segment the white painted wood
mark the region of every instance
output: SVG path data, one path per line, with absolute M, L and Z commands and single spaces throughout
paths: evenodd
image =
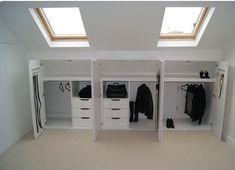
M 55 118 L 47 118 L 47 124 L 46 128 L 49 129 L 71 129 L 72 127 L 72 118 L 61 118 L 57 117 Z
M 168 129 L 166 126 L 166 119 L 168 118 L 164 118 L 163 121 L 163 128 L 164 132 L 166 130 L 178 131 L 176 130 L 211 130 L 211 128 L 209 124 L 207 123 L 202 122 L 202 124 L 200 125 L 198 125 L 198 122 L 192 122 L 189 117 L 183 118 L 174 118 L 173 116 L 173 119 L 175 127 L 174 129 L 170 128 Z
M 93 99 L 85 98 L 73 97 L 72 100 L 72 108 L 76 108 L 76 109 L 80 108 L 78 109 L 83 108 L 93 108 L 93 103 L 94 103 Z
M 29 66 L 29 81 L 30 95 L 31 103 L 32 119 L 33 125 L 34 139 L 37 139 L 41 133 L 45 130 L 46 124 L 46 120 L 45 103 L 43 95 L 44 91 L 43 90 L 43 85 L 41 79 L 42 74 L 41 73 L 41 61 L 39 60 L 32 60 L 28 62 Z M 40 127 L 38 132 L 37 133 L 36 117 L 35 107 L 34 100 L 34 93 L 33 80 L 33 76 L 34 74 L 38 74 L 39 84 L 39 93 L 41 101 L 41 116 L 42 130 Z
M 103 99 L 103 107 L 106 108 L 128 108 L 129 106 L 129 102 L 128 98 L 107 98 Z
M 79 117 L 73 117 L 72 119 L 72 123 L 73 127 L 91 127 L 92 125 L 93 118 L 88 116 L 81 116 Z
M 124 128 L 129 126 L 129 119 L 127 118 L 125 118 L 117 116 L 112 116 L 114 117 L 104 117 L 104 127 L 117 127 Z
M 91 76 L 90 78 L 88 74 L 73 74 L 75 75 L 68 74 L 70 75 L 62 74 L 54 74 L 52 75 L 48 75 L 44 77 L 43 76 L 43 81 L 91 81 Z
M 190 82 L 188 83 L 193 82 L 191 83 L 195 82 L 204 83 L 204 82 L 209 83 L 213 83 L 217 80 L 213 79 L 208 79 L 194 78 L 164 78 L 164 82 Z
M 95 114 L 94 112 L 93 127 L 93 140 L 96 140 L 101 129 L 102 125 L 102 121 L 101 106 L 101 85 L 100 81 L 101 69 L 101 65 L 99 61 L 93 61 L 92 64 L 91 68 L 92 78 L 92 93 L 94 108 Z
M 215 93 L 217 92 L 214 92 L 212 104 L 212 110 L 213 114 L 212 119 L 212 127 L 214 134 L 215 132 L 216 137 L 220 139 L 221 141 L 222 135 L 223 122 L 225 107 L 226 93 L 227 87 L 228 69 L 228 63 L 226 62 L 218 62 L 215 69 L 215 73 L 220 72 L 224 74 L 224 82 L 222 88 L 221 96 L 219 98 Z
M 89 117 L 93 116 L 94 111 L 93 110 L 92 108 L 80 108 L 78 109 L 73 109 L 72 112 L 72 117 L 73 117 L 86 116 L 84 117 L 89 116 Z
M 49 117 L 55 117 L 53 118 L 60 117 L 66 117 L 68 118 L 72 116 L 71 111 L 71 92 L 69 91 L 65 88 L 65 84 L 70 83 L 69 81 L 46 81 L 45 83 L 44 81 L 45 100 L 46 116 Z M 61 91 L 60 87 L 59 89 L 60 85 L 63 87 L 63 91 Z
M 129 112 L 127 111 L 130 111 L 126 108 L 127 109 L 119 108 L 105 108 L 104 111 L 104 117 L 116 117 L 129 118 Z

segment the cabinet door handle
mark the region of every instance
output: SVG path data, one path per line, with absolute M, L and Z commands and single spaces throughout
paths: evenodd
M 89 110 L 91 108 L 81 108 L 81 110 Z
M 90 117 L 81 117 L 81 119 L 90 119 Z
M 90 99 L 88 98 L 83 98 L 79 100 L 83 101 L 88 101 Z
M 120 108 L 111 108 L 111 110 L 120 110 Z
M 118 117 L 112 117 L 111 119 L 117 120 L 121 119 Z
M 120 99 L 110 99 L 113 101 L 120 101 Z

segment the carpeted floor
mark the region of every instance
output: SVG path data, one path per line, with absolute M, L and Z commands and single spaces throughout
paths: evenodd
M 153 132 L 147 131 L 102 131 L 97 142 L 93 142 L 91 132 L 84 130 L 48 130 L 37 140 L 32 140 L 32 134 L 28 134 L 0 157 L 0 170 L 235 170 L 235 151 L 230 148 L 229 145 L 216 139 L 212 132 L 208 131 L 168 131 L 164 133 L 162 144 L 158 143 Z

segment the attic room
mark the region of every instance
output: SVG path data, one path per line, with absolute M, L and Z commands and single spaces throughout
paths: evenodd
M 0 1 L 0 76 L 1 80 L 0 97 L 0 170 L 63 169 L 136 169 L 180 169 L 233 170 L 235 166 L 235 91 L 234 81 L 235 67 L 235 23 L 231 21 L 235 15 L 235 2 L 212 1 L 61 1 Z

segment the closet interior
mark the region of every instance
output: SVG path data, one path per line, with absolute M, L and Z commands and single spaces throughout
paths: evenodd
M 164 87 L 164 91 L 163 124 L 163 130 L 170 130 L 172 129 L 177 130 L 207 130 L 212 129 L 212 126 L 222 126 L 220 125 L 216 125 L 215 118 L 216 115 L 215 108 L 220 105 L 221 101 L 226 100 L 221 96 L 219 97 L 220 103 L 216 102 L 217 98 L 215 92 L 215 87 L 218 83 L 219 80 L 216 74 L 220 74 L 222 72 L 227 74 L 227 65 L 225 64 L 220 65 L 216 62 L 210 61 L 165 61 Z M 167 127 L 167 119 L 172 118 L 174 123 L 174 128 Z M 223 96 L 226 92 L 225 83 L 223 88 L 221 87 L 220 96 L 223 89 Z
M 221 139 L 222 132 L 227 83 L 228 65 L 226 62 L 209 61 L 175 61 L 145 60 L 40 60 L 31 60 L 29 64 L 30 90 L 31 94 L 32 116 L 34 128 L 34 137 L 37 138 L 45 128 L 68 129 L 76 128 L 79 129 L 91 129 L 93 133 L 93 139 L 95 140 L 102 129 L 143 130 L 153 130 L 157 135 L 159 141 L 161 141 L 163 130 L 212 130 L 219 139 Z
M 93 111 L 92 110 L 91 84 L 91 70 L 90 61 L 84 60 L 79 61 L 63 60 L 46 60 L 41 62 L 42 67 L 41 68 L 43 77 L 44 87 L 45 100 L 45 104 L 47 123 L 47 128 L 91 128 Z M 85 96 L 81 94 L 82 90 L 87 90 L 90 94 L 89 96 Z
M 156 76 L 159 72 L 161 65 L 159 61 L 137 61 L 123 60 L 111 61 L 107 60 L 101 62 L 101 70 L 102 102 L 102 111 L 103 129 L 118 129 L 149 130 L 153 130 L 155 125 L 156 117 L 156 96 L 156 85 L 158 82 Z M 117 85 L 124 85 L 128 94 L 124 97 L 107 97 L 108 89 L 108 85 L 114 86 Z M 135 106 L 136 103 L 138 88 L 143 86 L 145 91 L 147 88 L 150 92 L 147 98 L 143 98 L 140 90 L 139 97 L 139 101 Z M 140 109 L 141 105 L 146 105 L 141 108 L 148 107 L 147 111 L 142 109 Z M 144 101 L 147 101 L 147 103 L 140 103 Z M 147 117 L 147 113 L 151 115 Z M 149 102 L 146 100 L 152 100 Z

